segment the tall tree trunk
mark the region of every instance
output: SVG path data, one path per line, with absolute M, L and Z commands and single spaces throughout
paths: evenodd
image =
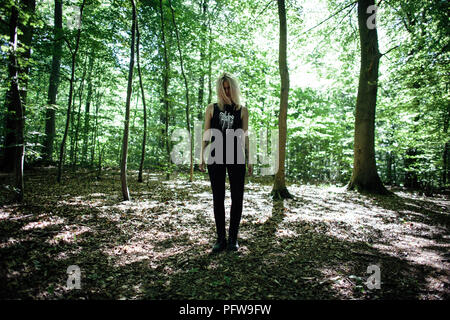
M 168 132 L 169 112 L 169 99 L 168 95 L 169 77 L 169 71 L 170 67 L 168 58 L 167 51 L 165 36 L 164 17 L 162 0 L 160 0 L 160 7 L 161 27 L 161 31 L 163 43 L 164 60 L 163 83 L 163 87 L 164 97 L 163 97 L 165 108 L 165 140 L 167 156 L 167 164 L 170 165 L 170 152 Z
M 138 19 L 138 15 L 136 15 L 136 30 L 137 36 L 136 53 L 138 70 L 139 78 L 139 82 L 141 91 L 143 106 L 144 128 L 142 145 L 140 165 L 139 167 L 138 182 L 143 182 L 143 169 L 145 158 L 145 154 L 147 135 L 147 110 L 146 106 L 145 95 L 142 79 L 142 75 L 140 65 L 140 53 L 139 49 L 140 41 L 140 36 Z
M 85 77 L 86 77 L 87 61 L 88 57 L 86 55 L 86 57 L 83 64 L 83 70 L 79 88 L 78 93 L 79 102 L 78 111 L 74 113 L 73 117 L 74 117 L 76 113 L 77 119 L 75 128 L 74 141 L 74 147 L 75 148 L 71 149 L 71 153 L 73 149 L 73 159 L 71 155 L 71 162 L 73 170 L 77 164 L 78 156 L 78 151 L 79 133 L 80 129 L 81 111 L 82 99 L 84 91 Z M 73 103 L 73 106 L 75 106 L 75 103 Z
M 100 144 L 98 148 L 99 152 L 99 159 L 98 166 L 97 179 L 99 180 L 101 178 L 102 164 L 102 157 L 104 150 L 104 146 L 101 146 L 101 148 L 100 148 Z
M 79 103 L 78 110 L 76 113 L 77 119 L 76 123 L 75 132 L 74 145 L 75 143 L 74 152 L 74 159 L 72 163 L 72 167 L 73 169 L 76 167 L 78 158 L 78 146 L 79 136 L 81 117 L 81 112 L 82 98 L 82 94 L 83 90 L 80 90 L 79 97 Z
M 54 35 L 52 64 L 49 83 L 47 105 L 45 115 L 45 137 L 43 143 L 43 160 L 46 162 L 51 162 L 52 158 L 54 139 L 56 134 L 55 129 L 55 108 L 58 88 L 60 80 L 60 67 L 61 61 L 63 40 L 62 23 L 62 15 L 63 7 L 62 0 L 55 0 L 54 21 Z
M 91 166 L 92 168 L 94 164 L 95 150 L 97 144 L 99 127 L 98 118 L 99 114 L 99 110 L 102 97 L 103 94 L 100 94 L 100 92 L 97 92 L 96 96 L 96 100 L 95 105 L 96 103 L 95 112 L 95 129 L 93 133 L 92 141 L 93 141 L 91 153 Z M 98 143 L 99 147 L 101 143 Z
M 353 171 L 351 179 L 347 187 L 350 190 L 356 190 L 359 192 L 365 192 L 381 194 L 388 194 L 387 190 L 383 185 L 377 171 L 375 159 L 374 137 L 375 133 L 375 114 L 377 94 L 379 60 L 381 56 L 378 49 L 378 41 L 376 28 L 368 29 L 367 22 L 372 13 L 367 13 L 368 7 L 374 5 L 374 0 L 358 0 L 358 20 L 360 37 L 361 55 L 361 63 L 356 108 L 354 139 L 354 156 Z
M 210 104 L 212 100 L 212 80 L 211 82 L 212 74 L 212 42 L 213 44 L 212 33 L 211 20 L 208 14 L 208 28 L 209 32 L 208 41 L 208 99 L 207 103 Z
M 22 139 L 17 131 L 20 125 L 20 118 L 24 116 L 25 106 L 27 99 L 27 91 L 29 68 L 29 63 L 31 52 L 31 43 L 33 32 L 32 24 L 31 22 L 34 16 L 35 4 L 35 0 L 25 0 L 20 1 L 22 8 L 19 10 L 19 1 L 14 1 L 10 3 L 11 13 L 9 25 L 10 29 L 9 31 L 10 39 L 16 41 L 10 43 L 9 63 L 8 70 L 11 82 L 7 93 L 6 106 L 7 111 L 5 119 L 5 137 L 3 161 L 0 166 L 2 171 L 7 172 L 12 172 L 16 166 L 16 156 L 21 144 L 17 139 Z M 21 99 L 22 105 L 20 109 L 20 113 L 16 113 L 19 109 L 15 99 Z M 17 81 L 17 85 L 19 92 L 19 96 L 15 97 L 15 81 Z M 17 76 L 17 80 L 12 79 Z M 18 30 L 22 31 L 19 34 Z M 14 65 L 11 64 L 15 61 Z
M 443 156 L 443 164 L 442 183 L 444 187 L 445 187 L 449 180 L 450 176 L 449 164 L 450 152 L 450 141 L 446 141 L 444 145 Z M 447 108 L 448 112 L 445 114 L 444 119 L 443 131 L 445 137 L 448 137 L 448 129 L 450 121 L 450 108 Z M 447 91 L 448 89 L 448 83 L 447 85 Z
M 450 156 L 450 143 L 448 142 L 446 142 L 444 146 L 443 159 L 443 169 L 442 180 L 443 186 L 446 186 L 450 178 L 449 160 Z
M 92 48 L 89 58 L 88 76 L 87 80 L 88 84 L 86 101 L 85 110 L 84 127 L 83 132 L 83 144 L 82 153 L 81 164 L 85 166 L 88 162 L 87 157 L 87 153 L 89 142 L 90 120 L 90 109 L 92 97 L 93 88 L 92 81 L 92 73 L 95 57 L 95 52 Z
M 137 91 L 136 94 L 136 107 L 134 109 L 132 118 L 132 122 L 131 131 L 135 131 L 136 125 L 137 111 L 139 103 L 140 97 L 140 93 L 139 89 L 141 88 L 135 89 Z
M 81 32 L 81 23 L 80 25 L 77 34 L 76 38 L 76 42 L 74 50 L 72 52 L 72 57 L 71 74 L 69 92 L 67 113 L 66 120 L 65 130 L 63 136 L 60 149 L 59 158 L 58 168 L 57 181 L 59 183 L 61 182 L 62 170 L 64 159 L 65 145 L 68 131 L 69 127 L 71 110 L 72 105 L 73 87 L 75 71 L 77 54 L 79 47 L 79 43 Z M 86 0 L 83 0 L 82 4 L 80 8 L 80 21 L 82 21 L 84 5 Z
M 16 192 L 15 200 L 22 202 L 24 193 L 23 174 L 24 146 L 24 112 L 19 90 L 19 77 L 18 54 L 17 50 L 18 46 L 18 37 L 19 11 L 17 3 L 13 3 L 11 9 L 11 14 L 9 24 L 9 42 L 10 46 L 9 51 L 9 60 L 8 69 L 10 82 L 10 86 L 7 93 L 7 101 L 8 116 L 7 121 L 9 133 L 12 137 L 11 139 L 14 145 L 7 145 L 8 151 L 13 154 L 12 162 L 11 165 L 14 170 L 15 176 L 15 186 L 17 190 Z
M 204 85 L 205 77 L 204 62 L 205 58 L 206 36 L 207 28 L 206 24 L 207 0 L 201 1 L 202 18 L 201 31 L 202 29 L 200 40 L 200 73 L 199 80 L 198 103 L 198 119 L 200 120 L 203 115 Z
M 130 60 L 129 67 L 128 82 L 126 102 L 126 108 L 124 128 L 122 149 L 121 166 L 121 179 L 122 191 L 124 202 L 130 200 L 130 196 L 128 187 L 127 182 L 127 159 L 128 145 L 129 127 L 130 111 L 130 107 L 132 88 L 133 73 L 134 63 L 135 41 L 136 19 L 136 9 L 135 5 L 134 0 L 131 0 L 132 8 L 132 22 L 131 39 Z
M 287 114 L 289 90 L 289 74 L 287 64 L 287 29 L 285 5 L 285 0 L 278 0 L 278 10 L 280 25 L 279 56 L 279 69 L 281 80 L 280 109 L 279 118 L 279 141 L 278 170 L 275 175 L 274 186 L 273 184 L 272 195 L 274 199 L 292 198 L 292 196 L 286 188 L 285 177 L 285 158 L 287 134 Z
M 393 166 L 392 170 L 393 174 L 393 183 L 394 185 L 398 185 L 397 173 L 396 164 L 396 155 L 394 152 L 392 155 L 393 162 Z
M 23 170 L 25 152 L 24 135 L 25 113 L 25 108 L 27 97 L 27 89 L 29 69 L 29 61 L 31 54 L 31 42 L 33 34 L 32 21 L 34 16 L 35 6 L 35 0 L 24 0 L 20 2 L 23 7 L 19 9 L 19 1 L 12 1 L 9 7 L 11 11 L 10 19 L 8 24 L 9 28 L 9 42 L 8 65 L 9 84 L 5 102 L 7 111 L 5 119 L 5 136 L 4 161 L 2 164 L 2 170 L 6 172 L 14 171 L 16 192 L 15 200 L 19 202 L 23 200 L 24 193 Z M 23 32 L 19 35 L 19 29 Z
M 74 160 L 75 140 L 75 129 L 74 120 L 76 113 L 76 112 L 72 110 L 70 116 L 70 125 L 69 130 L 71 131 L 67 134 L 70 136 L 70 163 L 73 164 Z M 76 92 L 72 97 L 72 106 L 75 106 L 75 101 L 78 94 L 81 89 L 81 85 Z
M 188 82 L 185 74 L 183 62 L 183 58 L 181 50 L 178 28 L 177 27 L 175 18 L 174 11 L 172 7 L 171 0 L 169 0 L 169 4 L 171 11 L 172 15 L 172 19 L 175 30 L 178 50 L 180 61 L 181 70 L 185 85 L 186 108 L 186 124 L 190 139 L 190 177 L 189 181 L 192 182 L 193 180 L 193 157 L 192 150 L 193 146 L 192 141 L 190 123 L 190 110 L 189 95 L 189 91 Z
M 18 47 L 24 52 L 20 54 L 19 74 L 19 83 L 20 95 L 22 99 L 24 113 L 26 111 L 28 82 L 30 67 L 31 48 L 33 33 L 32 21 L 34 17 L 36 4 L 34 0 L 21 0 L 22 7 L 22 11 L 25 15 L 23 19 L 19 19 L 19 28 L 23 33 L 18 35 Z

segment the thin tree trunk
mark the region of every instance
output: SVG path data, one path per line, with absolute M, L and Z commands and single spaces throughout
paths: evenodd
M 203 0 L 201 3 L 202 16 L 202 20 L 201 29 L 202 30 L 200 44 L 200 69 L 199 84 L 198 101 L 199 119 L 201 119 L 203 115 L 203 111 L 204 89 L 205 73 L 204 69 L 205 51 L 206 44 L 205 38 L 207 30 L 206 22 L 207 0 Z
M 375 133 L 375 114 L 377 94 L 379 60 L 381 56 L 378 49 L 377 28 L 369 29 L 366 22 L 367 22 L 371 14 L 367 12 L 368 7 L 374 4 L 374 0 L 358 0 L 358 20 L 360 36 L 361 54 L 361 64 L 358 91 L 356 107 L 354 142 L 354 159 L 352 176 L 347 188 L 350 190 L 356 190 L 359 192 L 365 192 L 383 194 L 388 194 L 387 190 L 383 185 L 377 171 L 375 159 L 374 137 Z
M 444 146 L 443 159 L 443 171 L 442 178 L 443 186 L 445 187 L 450 178 L 449 161 L 450 155 L 449 157 L 450 151 L 450 143 L 448 142 L 446 142 Z
M 55 110 L 57 93 L 60 80 L 60 68 L 62 53 L 62 48 L 63 42 L 62 38 L 63 34 L 62 29 L 62 17 L 63 7 L 62 0 L 55 0 L 54 21 L 54 37 L 53 50 L 52 65 L 49 83 L 47 104 L 45 116 L 45 137 L 43 143 L 43 158 L 44 162 L 52 162 L 53 146 L 56 133 L 55 130 Z
M 131 131 L 135 131 L 136 124 L 137 112 L 138 107 L 140 98 L 140 93 L 139 89 L 136 89 L 136 107 L 134 109 L 132 118 L 132 122 Z M 133 92 L 133 89 L 132 90 Z
M 95 52 L 92 48 L 89 58 L 88 77 L 87 79 L 88 85 L 86 101 L 85 110 L 84 126 L 83 133 L 83 142 L 82 155 L 81 164 L 85 166 L 88 163 L 87 156 L 89 142 L 90 120 L 90 109 L 92 97 L 93 88 L 92 81 L 92 73 L 95 57 Z
M 136 53 L 138 70 L 139 78 L 139 82 L 141 91 L 143 106 L 144 128 L 142 145 L 140 165 L 139 167 L 138 182 L 143 182 L 143 167 L 145 159 L 145 154 L 147 135 L 147 111 L 146 107 L 145 94 L 142 79 L 142 75 L 140 65 L 140 53 L 139 49 L 140 41 L 140 36 L 138 19 L 138 15 L 136 15 L 136 30 L 137 36 Z
M 78 158 L 78 143 L 79 137 L 81 113 L 82 97 L 82 92 L 81 90 L 79 97 L 79 104 L 77 114 L 77 118 L 75 130 L 75 137 L 74 141 L 75 146 L 74 151 L 74 160 L 72 163 L 72 168 L 74 169 L 76 167 Z
M 102 162 L 102 156 L 104 151 L 104 147 L 103 145 L 100 149 L 100 144 L 98 149 L 99 151 L 99 157 L 98 168 L 97 179 L 100 179 L 101 178 Z
M 68 134 L 70 137 L 70 163 L 73 164 L 74 159 L 75 139 L 75 129 L 74 120 L 76 113 L 76 112 L 72 110 L 71 112 L 70 119 L 70 129 L 69 127 L 70 132 Z M 73 93 L 72 100 L 72 106 L 76 106 L 75 105 L 76 98 L 79 93 L 80 89 L 80 86 L 74 95 Z
M 212 34 L 211 19 L 208 17 L 209 42 L 208 43 L 208 100 L 208 104 L 210 104 L 212 100 L 212 80 L 211 82 L 212 74 L 212 42 L 213 44 L 212 38 Z
M 84 90 L 84 86 L 86 74 L 87 56 L 83 64 L 83 71 L 80 83 L 80 87 L 78 93 L 79 99 L 79 103 L 78 110 L 76 114 L 77 116 L 77 120 L 75 130 L 74 146 L 75 144 L 74 153 L 74 157 L 72 163 L 72 168 L 74 169 L 77 163 L 78 157 L 78 146 L 79 136 L 80 126 L 81 112 L 82 98 Z
M 393 183 L 394 185 L 398 185 L 397 175 L 396 162 L 396 155 L 394 152 L 392 156 L 393 158 Z
M 61 144 L 59 158 L 58 169 L 57 182 L 59 183 L 61 182 L 62 168 L 64 160 L 65 142 L 66 144 L 67 135 L 69 127 L 71 109 L 72 105 L 73 87 L 74 78 L 76 63 L 77 54 L 79 46 L 79 42 L 81 33 L 81 23 L 77 33 L 76 39 L 76 43 L 74 51 L 72 53 L 72 57 L 71 74 L 69 92 L 67 113 L 65 129 L 63 137 Z M 83 0 L 82 4 L 80 8 L 80 21 L 82 21 L 84 5 L 86 0 Z
M 186 124 L 190 139 L 190 177 L 189 181 L 192 182 L 193 180 L 193 159 L 192 150 L 193 146 L 192 142 L 190 124 L 190 111 L 189 94 L 189 90 L 188 83 L 184 69 L 182 51 L 181 53 L 181 48 L 178 29 L 176 23 L 174 12 L 172 7 L 171 0 L 169 0 L 169 4 L 172 14 L 172 19 L 175 30 L 180 61 L 181 70 L 185 85 L 186 107 Z
M 128 187 L 127 182 L 127 159 L 128 145 L 129 127 L 130 111 L 130 107 L 132 88 L 133 73 L 134 63 L 135 39 L 136 23 L 136 9 L 134 1 L 135 0 L 131 0 L 132 8 L 132 22 L 131 39 L 130 60 L 129 67 L 128 82 L 126 102 L 126 108 L 124 128 L 123 141 L 122 147 L 121 168 L 121 179 L 122 191 L 124 202 L 130 200 L 130 196 Z
M 164 65 L 165 63 L 163 78 L 164 103 L 165 107 L 165 138 L 167 157 L 167 164 L 170 165 L 170 155 L 169 140 L 168 133 L 169 111 L 169 100 L 168 96 L 169 76 L 169 67 L 170 69 L 168 58 L 166 45 L 165 34 L 163 7 L 162 0 L 160 0 L 160 7 L 161 27 L 161 31 L 163 43 L 164 59 Z
M 443 164 L 442 183 L 444 187 L 445 187 L 450 178 L 449 161 L 450 153 L 449 155 L 450 145 L 450 141 L 446 141 L 444 145 L 443 156 Z M 447 108 L 448 112 L 445 114 L 444 119 L 444 123 L 443 128 L 444 136 L 448 137 L 448 129 L 450 121 L 450 108 Z M 448 83 L 447 85 L 447 91 L 448 89 Z
M 95 129 L 93 133 L 93 137 L 92 140 L 93 142 L 91 154 L 91 167 L 93 167 L 94 163 L 95 151 L 96 145 L 97 147 L 97 141 L 99 136 L 98 133 L 99 129 L 99 125 L 98 121 L 99 111 L 101 100 L 103 94 L 100 94 L 99 91 L 96 95 L 96 99 L 95 116 Z M 99 146 L 101 144 L 99 143 L 98 143 Z
M 287 64 L 287 29 L 285 5 L 285 0 L 278 0 L 278 10 L 280 25 L 279 59 L 279 67 L 281 82 L 280 109 L 279 118 L 279 149 L 278 170 L 275 175 L 274 186 L 273 184 L 272 195 L 274 199 L 292 198 L 292 196 L 286 188 L 285 175 L 285 158 L 287 134 L 287 114 L 289 90 L 289 74 Z

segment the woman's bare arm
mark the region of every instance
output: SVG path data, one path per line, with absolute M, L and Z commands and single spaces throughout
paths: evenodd
M 205 118 L 204 125 L 204 131 L 202 137 L 201 160 L 200 158 L 200 170 L 204 172 L 204 151 L 207 146 L 209 143 L 211 138 L 210 134 L 211 122 L 212 116 L 213 104 L 211 104 L 207 106 L 205 113 L 204 120 Z

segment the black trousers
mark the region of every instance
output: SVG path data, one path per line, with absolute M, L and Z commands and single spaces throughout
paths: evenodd
M 245 164 L 215 164 L 216 163 L 207 166 L 210 179 L 213 196 L 214 214 L 218 239 L 225 239 L 225 207 L 224 203 L 225 197 L 225 189 L 226 171 L 228 171 L 231 193 L 231 206 L 230 215 L 229 238 L 237 239 L 238 230 L 242 214 L 244 186 L 246 166 Z

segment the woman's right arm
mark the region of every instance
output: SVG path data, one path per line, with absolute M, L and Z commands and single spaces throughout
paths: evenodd
M 211 138 L 210 136 L 211 120 L 212 116 L 213 104 L 211 104 L 207 106 L 204 119 L 205 119 L 204 126 L 204 131 L 202 137 L 201 160 L 200 158 L 200 171 L 205 171 L 204 152 L 204 151 L 206 147 L 209 143 Z

